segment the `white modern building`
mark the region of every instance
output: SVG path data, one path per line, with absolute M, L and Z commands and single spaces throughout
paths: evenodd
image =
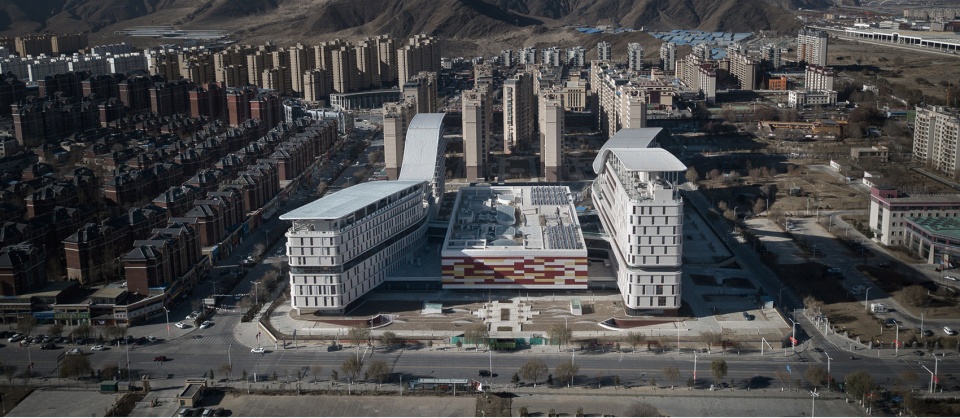
M 916 222 L 920 220 L 932 218 L 957 218 L 960 214 L 960 194 L 930 194 L 904 195 L 892 188 L 873 187 L 871 191 L 871 200 L 869 216 L 869 226 L 875 235 L 875 240 L 886 246 L 906 245 L 907 241 L 907 228 L 909 221 Z
M 674 155 L 658 146 L 657 137 L 663 132 L 661 128 L 622 129 L 603 145 L 593 163 L 597 177 L 592 186 L 591 196 L 611 245 L 611 261 L 616 272 L 618 285 L 627 311 L 634 314 L 675 314 L 681 305 L 681 284 L 683 205 L 677 186 L 686 168 Z
M 554 185 L 510 186 L 478 185 L 461 188 L 458 194 L 442 249 L 443 288 L 454 289 L 586 289 L 588 282 L 587 252 L 569 187 Z
M 443 156 L 442 114 L 418 114 L 411 122 L 406 144 L 417 152 L 406 152 L 399 180 L 362 183 L 324 197 L 281 216 L 281 220 L 293 223 L 286 234 L 292 307 L 300 313 L 343 315 L 361 297 L 384 282 L 387 276 L 415 259 L 416 252 L 425 242 L 428 223 L 436 209 L 437 196 L 444 189 L 442 160 Z

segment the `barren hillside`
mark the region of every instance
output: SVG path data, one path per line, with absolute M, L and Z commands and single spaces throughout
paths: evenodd
M 0 0 L 0 36 L 10 36 L 48 31 L 61 32 L 87 31 L 92 33 L 91 42 L 115 41 L 113 31 L 136 25 L 173 25 L 186 29 L 223 29 L 241 41 L 255 42 L 269 39 L 282 44 L 339 36 L 346 38 L 385 34 L 402 37 L 417 33 L 427 33 L 462 42 L 525 39 L 560 32 L 563 26 L 616 22 L 624 27 L 658 30 L 681 28 L 724 31 L 795 30 L 799 24 L 790 10 L 800 7 L 815 8 L 828 6 L 829 0 L 473 0 L 262 0 L 40 0 L 26 1 Z

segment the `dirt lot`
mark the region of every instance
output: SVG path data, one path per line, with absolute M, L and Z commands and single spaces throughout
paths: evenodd
M 778 272 L 784 282 L 802 297 L 810 295 L 824 303 L 822 312 L 830 321 L 838 332 L 847 332 L 851 338 L 860 337 L 863 342 L 871 341 L 875 343 L 892 344 L 896 334 L 893 328 L 885 326 L 877 316 L 866 311 L 863 301 L 850 295 L 837 279 L 810 272 L 821 272 L 826 268 L 817 262 L 779 267 Z M 960 309 L 955 298 L 933 296 L 927 306 L 920 308 L 914 307 L 905 300 L 903 288 L 915 284 L 914 278 L 897 270 L 884 269 L 867 265 L 857 265 L 856 269 L 869 277 L 886 292 L 890 294 L 917 316 L 923 311 L 926 318 L 955 318 L 960 316 Z M 927 340 L 935 346 L 938 342 L 942 348 L 955 348 L 960 340 L 958 337 L 944 337 L 938 330 L 933 337 L 925 338 L 912 328 L 900 328 L 899 337 L 908 347 L 924 348 Z

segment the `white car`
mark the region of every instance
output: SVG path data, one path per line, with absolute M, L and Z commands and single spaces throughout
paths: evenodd
M 944 276 L 944 279 L 952 281 L 958 281 L 958 279 L 956 277 L 947 275 L 949 276 Z
M 185 321 L 192 321 L 196 319 L 197 317 L 197 316 L 193 314 L 190 314 L 186 316 Z
M 204 329 L 209 327 L 213 325 L 211 321 L 203 321 L 199 327 Z
M 948 335 L 955 335 L 958 333 L 946 325 L 943 329 L 944 333 Z
M 82 350 L 78 348 L 75 348 L 70 350 L 65 354 L 70 355 L 81 355 L 83 354 Z
M 264 354 L 265 352 L 264 348 L 262 347 L 258 347 L 251 349 L 251 353 L 260 354 Z
M 104 351 L 105 349 L 106 348 L 102 345 L 96 345 L 90 348 L 93 351 Z
M 182 322 L 179 322 L 175 324 L 176 327 L 182 329 L 186 328 L 187 326 L 186 324 Z

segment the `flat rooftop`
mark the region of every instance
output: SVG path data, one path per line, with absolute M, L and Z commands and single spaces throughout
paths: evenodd
M 502 251 L 575 250 L 587 252 L 569 187 L 556 185 L 530 186 L 504 186 L 474 186 L 461 188 L 457 196 L 443 248 L 444 251 Z
M 280 216 L 280 220 L 304 220 L 327 219 L 340 219 L 377 202 L 382 199 L 412 186 L 423 183 L 423 181 L 378 181 L 361 183 L 323 197 Z

